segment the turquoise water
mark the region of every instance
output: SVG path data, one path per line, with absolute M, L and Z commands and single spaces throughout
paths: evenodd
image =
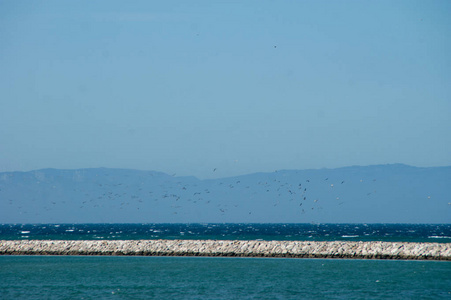
M 243 258 L 167 257 L 111 257 L 1 256 L 0 261 L 0 299 L 175 299 L 451 299 L 451 266 L 450 262 L 420 261 L 349 260 L 331 259 L 289 259 Z

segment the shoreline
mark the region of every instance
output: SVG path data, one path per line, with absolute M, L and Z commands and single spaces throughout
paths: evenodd
M 87 256 L 91 255 L 130 256 L 212 256 L 235 257 L 274 257 L 297 258 L 336 258 L 359 259 L 390 259 L 413 260 L 434 260 L 451 261 L 451 243 L 423 243 L 401 242 L 365 242 L 331 241 L 322 242 L 306 241 L 263 241 L 249 240 L 245 241 L 239 240 L 19 240 L 0 240 L 0 255 L 72 255 Z

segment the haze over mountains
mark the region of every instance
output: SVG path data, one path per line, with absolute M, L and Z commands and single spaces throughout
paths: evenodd
M 333 169 L 303 170 L 282 170 L 269 173 L 258 173 L 235 177 L 201 180 L 194 177 L 178 177 L 159 172 L 101 168 L 70 170 L 46 169 L 27 172 L 0 172 L 0 223 L 236 223 L 451 223 L 451 199 L 449 190 L 451 186 L 451 167 L 420 168 L 399 164 L 392 165 L 356 166 Z

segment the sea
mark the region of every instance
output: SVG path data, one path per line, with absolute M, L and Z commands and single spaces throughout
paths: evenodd
M 0 256 L 0 299 L 451 299 L 451 263 L 447 261 L 414 261 L 392 260 L 263 258 L 203 257 L 45 256 Z M 30 239 L 51 240 L 99 240 L 174 239 L 248 240 L 373 241 L 430 242 L 451 243 L 451 224 L 1 224 L 0 229 L 0 240 L 21 240 Z

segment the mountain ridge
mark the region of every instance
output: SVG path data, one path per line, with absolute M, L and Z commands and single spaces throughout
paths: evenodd
M 448 190 L 451 182 L 451 167 L 417 167 L 401 164 L 366 166 L 351 166 L 332 169 L 282 170 L 271 172 L 260 172 L 224 178 L 202 179 L 192 176 L 178 176 L 156 171 L 110 168 L 61 169 L 48 168 L 24 172 L 0 172 L 0 223 L 192 223 L 307 223 L 311 222 L 326 223 L 451 223 L 451 201 Z

